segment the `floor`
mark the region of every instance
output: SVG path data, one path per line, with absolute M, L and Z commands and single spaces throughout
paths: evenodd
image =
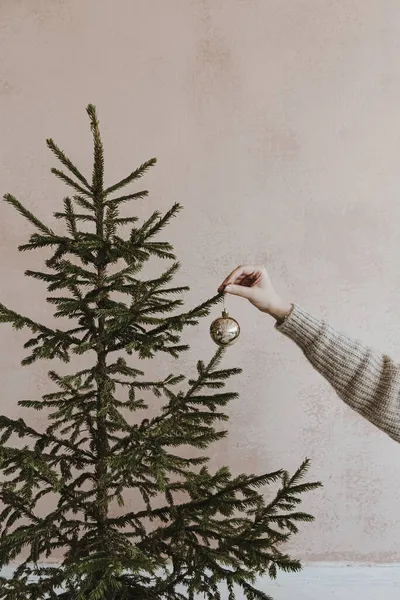
M 318 563 L 305 566 L 302 572 L 295 574 L 280 574 L 278 580 L 274 582 L 267 580 L 258 586 L 275 600 L 400 600 L 400 565 L 351 565 Z M 2 570 L 2 575 L 11 574 L 12 568 Z M 243 596 L 238 595 L 237 600 L 243 600 Z
M 323 600 L 327 599 L 342 600 L 398 600 L 400 596 L 400 565 L 364 566 L 358 566 L 317 564 L 305 566 L 301 573 L 289 575 L 280 575 L 278 581 L 273 583 L 267 582 L 262 587 L 263 591 L 271 595 L 274 600 Z

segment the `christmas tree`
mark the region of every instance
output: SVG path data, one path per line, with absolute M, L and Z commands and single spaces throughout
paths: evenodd
M 55 217 L 65 223 L 65 235 L 56 233 L 9 193 L 3 198 L 31 223 L 35 231 L 20 251 L 40 249 L 50 251 L 43 271 L 26 271 L 26 275 L 44 282 L 50 295 L 46 300 L 55 307 L 54 315 L 67 325 L 58 329 L 37 322 L 0 304 L 0 321 L 31 332 L 24 366 L 43 359 L 69 362 L 73 355 L 83 355 L 81 369 L 72 373 L 48 372 L 55 392 L 18 402 L 22 408 L 48 411 L 48 420 L 44 431 L 38 431 L 21 418 L 0 417 L 0 501 L 0 569 L 15 562 L 19 565 L 11 578 L 0 577 L 0 598 L 6 600 L 66 599 L 71 600 L 191 600 L 199 594 L 208 599 L 237 598 L 238 590 L 249 600 L 269 598 L 256 587 L 256 577 L 266 574 L 275 578 L 278 569 L 295 572 L 301 566 L 280 549 L 298 529 L 298 522 L 313 520 L 311 515 L 298 511 L 299 495 L 320 485 L 302 481 L 309 465 L 306 460 L 292 476 L 282 470 L 261 475 L 245 474 L 233 475 L 225 465 L 212 473 L 204 450 L 227 434 L 218 425 L 228 419 L 223 408 L 238 395 L 223 389 L 227 379 L 241 371 L 220 366 L 224 350 L 218 349 L 208 362 L 198 361 L 197 370 L 188 381 L 182 374 L 161 376 L 149 381 L 140 365 L 162 353 L 178 358 L 188 347 L 180 341 L 183 328 L 196 325 L 222 297 L 218 295 L 190 310 L 179 309 L 186 287 L 174 287 L 171 282 L 179 266 L 170 243 L 154 239 L 182 207 L 176 204 L 163 216 L 156 212 L 141 224 L 135 216 L 121 216 L 122 204 L 146 198 L 147 191 L 134 191 L 120 196 L 122 188 L 137 182 L 156 161 L 151 159 L 111 187 L 104 184 L 104 155 L 95 106 L 87 106 L 94 143 L 94 159 L 92 179 L 87 179 L 51 138 L 46 143 L 65 169 L 51 171 L 73 190 Z M 143 267 L 151 257 L 169 261 L 156 278 L 139 278 Z M 163 405 L 156 414 L 144 419 L 148 406 L 142 396 L 151 392 Z M 37 510 L 43 498 L 55 500 L 55 508 L 42 517 Z M 124 505 L 124 492 L 135 490 L 140 501 Z M 265 500 L 263 485 L 276 483 L 271 499 Z M 58 564 L 48 564 L 56 550 L 64 557 Z

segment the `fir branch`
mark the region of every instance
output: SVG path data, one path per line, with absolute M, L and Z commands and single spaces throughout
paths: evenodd
M 156 164 L 157 160 L 156 158 L 152 158 L 144 163 L 129 175 L 128 176 L 112 186 L 106 189 L 103 196 L 107 196 L 112 193 L 118 190 L 132 182 L 142 177 L 150 168 Z
M 41 433 L 30 427 L 26 423 L 22 418 L 16 419 L 12 419 L 4 415 L 0 415 L 0 430 L 5 430 L 5 432 L 15 433 L 20 437 L 25 436 L 34 438 L 45 446 L 50 444 L 54 444 L 57 446 L 63 447 L 71 451 L 77 451 L 83 457 L 93 460 L 93 454 L 86 450 L 78 449 L 76 445 L 71 443 L 67 440 L 56 437 L 48 433 Z M 5 439 L 4 434 L 1 437 L 1 444 L 5 444 Z
M 63 172 L 58 169 L 52 167 L 51 171 L 55 176 L 65 183 L 70 187 L 79 192 L 85 196 L 92 198 L 92 192 L 84 188 L 76 182 Z
M 183 502 L 172 507 L 166 506 L 149 511 L 147 510 L 128 513 L 137 519 L 145 518 L 158 517 L 169 515 L 179 514 L 180 512 L 195 511 L 207 506 L 218 506 L 217 501 L 222 498 L 242 489 L 244 485 L 251 486 L 264 485 L 271 482 L 277 481 L 282 475 L 283 471 L 281 470 L 259 476 L 246 476 L 245 480 L 241 477 L 239 481 L 235 481 L 217 492 L 199 500 L 187 502 Z M 121 524 L 126 515 L 122 517 L 118 517 L 112 522 L 115 524 Z
M 28 327 L 35 333 L 39 332 L 55 338 L 59 337 L 71 343 L 75 342 L 79 342 L 79 340 L 75 340 L 60 330 L 54 330 L 35 322 L 30 319 L 19 314 L 9 309 L 0 303 L 0 322 L 7 323 L 12 323 L 16 329 L 21 329 L 24 327 Z
M 6 308 L 3 304 L 0 304 L 0 323 L 11 323 L 16 330 L 26 327 L 38 335 L 30 340 L 23 346 L 27 347 L 34 347 L 32 353 L 22 361 L 22 365 L 26 365 L 31 364 L 39 358 L 51 359 L 56 357 L 68 363 L 69 358 L 68 350 L 74 346 L 79 347 L 81 344 L 81 339 L 74 337 L 69 331 L 53 330 L 33 321 L 32 320 Z
M 170 328 L 174 328 L 178 327 L 178 330 L 184 325 L 197 325 L 198 319 L 209 315 L 212 306 L 222 301 L 223 295 L 219 294 L 202 303 L 188 312 L 165 319 L 164 323 L 158 327 L 148 332 L 149 335 L 156 335 Z
M 10 194 L 4 194 L 4 200 L 16 208 L 16 210 L 36 227 L 44 233 L 54 238 L 54 232 L 44 224 L 28 210 L 13 196 Z
M 73 209 L 72 203 L 70 198 L 65 198 L 64 200 L 65 216 L 69 233 L 74 237 L 75 237 L 77 233 L 76 220 L 76 216 Z
M 256 588 L 244 579 L 240 579 L 238 582 L 240 586 L 243 590 L 245 594 L 246 600 L 273 600 L 273 598 L 267 594 Z
M 67 224 L 68 230 L 71 235 L 76 238 L 78 233 L 76 224 L 78 221 L 83 222 L 95 222 L 95 218 L 91 215 L 82 213 L 75 213 L 73 205 L 71 199 L 67 197 L 64 200 L 64 204 L 65 212 L 55 212 L 54 215 L 56 219 L 65 219 Z
M 115 223 L 119 225 L 123 225 L 136 223 L 138 220 L 138 218 L 136 217 L 119 217 L 115 219 Z
M 145 230 L 145 240 L 153 236 L 169 223 L 171 219 L 177 215 L 183 208 L 179 203 L 175 203 L 169 211 L 165 215 L 161 217 L 155 225 Z
M 93 137 L 94 153 L 93 173 L 92 180 L 92 190 L 95 197 L 102 194 L 103 189 L 104 169 L 104 153 L 99 128 L 99 123 L 97 117 L 95 106 L 89 103 L 87 110 L 90 120 L 90 125 Z
M 47 146 L 66 168 L 87 188 L 90 193 L 91 189 L 90 185 L 84 176 L 80 172 L 78 169 L 59 147 L 55 143 L 50 137 L 46 141 Z
M 84 198 L 83 198 L 79 195 L 74 195 L 73 198 L 78 205 L 82 208 L 84 208 L 92 212 L 94 211 L 94 205 L 88 200 Z
M 61 248 L 67 247 L 69 241 L 68 238 L 54 235 L 31 234 L 29 243 L 22 245 L 18 247 L 19 251 L 24 251 L 33 249 L 44 248 L 50 247 L 58 245 L 59 246 L 58 250 Z
M 149 193 L 146 189 L 142 191 L 122 196 L 112 199 L 105 201 L 105 206 L 111 206 L 118 205 L 125 202 L 132 200 L 138 200 L 143 199 L 147 197 Z

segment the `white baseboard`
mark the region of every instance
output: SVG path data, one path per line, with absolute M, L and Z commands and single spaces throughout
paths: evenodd
M 304 566 L 303 571 L 295 574 L 288 574 L 280 573 L 277 580 L 273 582 L 267 579 L 257 586 L 276 600 L 400 600 L 400 564 L 380 565 L 367 565 L 335 563 L 312 563 Z M 12 565 L 1 572 L 3 576 L 10 576 L 13 570 Z

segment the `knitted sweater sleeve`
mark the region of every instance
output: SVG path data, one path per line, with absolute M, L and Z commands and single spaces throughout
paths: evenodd
M 341 399 L 353 409 L 396 441 L 400 443 L 400 365 L 395 363 L 390 357 L 376 352 L 359 342 L 336 331 L 326 323 L 313 317 L 300 307 L 294 306 L 293 311 L 283 323 L 276 326 L 277 330 L 291 339 L 299 346 L 310 363 L 333 387 Z

